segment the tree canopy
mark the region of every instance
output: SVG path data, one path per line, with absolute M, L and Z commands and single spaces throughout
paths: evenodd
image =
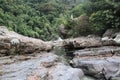
M 76 36 L 76 37 L 82 35 L 82 33 L 86 33 L 86 31 L 92 33 L 96 33 L 101 34 L 105 30 L 109 28 L 119 28 L 120 24 L 120 1 L 118 0 L 0 0 L 0 25 L 4 25 L 8 27 L 11 30 L 13 30 L 21 34 L 32 37 L 39 38 L 45 40 L 50 40 L 59 35 L 58 30 L 58 26 L 61 24 L 63 24 L 67 27 L 65 28 L 70 28 L 68 32 L 70 33 L 69 37 Z M 87 16 L 89 20 L 88 28 L 87 30 L 82 30 L 85 29 L 80 27 L 83 25 L 84 21 L 81 21 L 77 24 L 72 21 L 71 21 L 70 17 L 72 14 L 74 18 L 83 15 Z M 75 35 L 74 33 L 75 31 Z

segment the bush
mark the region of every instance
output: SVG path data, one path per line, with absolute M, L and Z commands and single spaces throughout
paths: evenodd
M 84 15 L 78 16 L 80 17 L 75 18 L 71 21 L 69 23 L 67 27 L 69 27 L 69 29 L 70 29 L 68 33 L 70 35 L 68 36 L 75 37 L 86 35 L 88 34 L 88 27 L 89 29 L 88 24 L 88 17 L 87 16 L 83 14 Z

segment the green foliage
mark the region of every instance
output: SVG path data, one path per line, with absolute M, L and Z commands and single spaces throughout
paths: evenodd
M 77 17 L 84 13 L 83 6 L 83 4 L 78 4 L 80 5 L 75 6 L 75 8 L 73 8 L 71 14 L 72 12 L 75 16 L 76 17 Z
M 95 13 L 92 13 L 89 19 L 90 21 L 90 27 L 92 32 L 93 30 L 93 33 L 98 33 L 103 31 L 106 26 L 104 26 L 105 24 L 104 20 L 103 22 L 105 16 L 103 14 L 102 16 L 102 11 L 99 11 Z
M 101 34 L 105 30 L 109 28 L 120 28 L 119 26 L 120 26 L 120 2 L 119 0 L 0 0 L 0 25 L 2 25 L 6 26 L 11 30 L 13 30 L 21 34 L 32 37 L 39 38 L 45 40 L 51 40 L 57 35 L 59 35 L 58 27 L 60 24 L 64 24 L 66 29 L 68 30 L 67 35 L 69 37 L 76 37 L 84 34 L 85 35 L 89 33 L 96 33 Z M 87 22 L 83 19 L 75 21 L 71 19 L 71 15 L 73 15 L 73 18 L 77 18 L 76 17 L 80 18 L 81 15 L 84 15 L 89 17 L 89 27 Z
M 75 36 L 76 37 L 81 35 L 92 34 L 96 34 L 101 35 L 106 29 L 111 28 L 120 28 L 119 25 L 120 27 L 120 6 L 119 8 L 120 4 L 120 1 L 116 0 L 87 0 L 82 2 L 76 6 L 71 10 L 70 14 L 73 14 L 73 17 L 81 18 L 79 16 L 83 15 L 81 14 L 86 14 L 89 18 L 89 27 L 83 28 L 82 26 L 84 25 L 85 27 L 87 22 L 84 22 L 84 19 L 82 20 L 73 21 L 72 23 L 68 23 L 73 25 L 70 25 L 71 29 L 69 32 L 71 35 L 71 36 Z
M 82 14 L 82 15 L 76 18 L 75 18 L 71 21 L 71 25 L 68 25 L 71 27 L 71 31 L 68 33 L 71 34 L 72 37 L 84 36 L 83 35 L 86 36 L 84 35 L 88 35 L 89 30 L 88 23 L 88 16 L 85 15 L 87 14 Z
M 99 33 L 99 34 L 104 32 L 106 29 L 111 28 L 120 28 L 119 25 L 120 27 L 120 16 L 119 18 L 120 15 L 118 14 L 120 9 L 119 7 L 117 7 L 120 2 L 118 0 L 118 3 L 114 2 L 113 2 L 110 0 L 102 0 L 98 1 L 94 1 L 92 5 L 93 5 L 92 8 L 93 6 L 93 11 L 91 15 L 90 16 L 90 26 L 92 31 L 94 31 L 94 33 Z
M 2 25 L 6 26 L 11 30 L 13 30 L 21 34 L 32 37 L 39 38 L 45 40 L 51 40 L 54 36 L 58 34 L 57 30 L 58 22 L 60 23 L 58 24 L 65 23 L 63 24 L 68 24 L 67 19 L 66 21 L 65 17 L 59 15 L 65 14 L 63 13 L 67 12 L 66 4 L 62 4 L 65 2 L 63 0 L 63 2 L 55 0 L 23 0 L 0 0 L 0 25 Z M 60 4 L 62 5 L 59 5 Z

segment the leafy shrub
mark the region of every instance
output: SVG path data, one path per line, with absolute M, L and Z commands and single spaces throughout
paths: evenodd
M 70 23 L 66 26 L 69 28 L 69 32 L 68 33 L 69 37 L 77 37 L 83 35 L 87 35 L 88 33 L 87 32 L 89 27 L 88 26 L 88 17 L 86 15 L 82 15 L 78 17 L 73 19 L 73 20 L 68 22 Z

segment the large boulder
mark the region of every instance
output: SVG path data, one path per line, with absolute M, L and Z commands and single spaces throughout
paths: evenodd
M 98 79 L 102 78 L 100 79 L 104 79 L 108 80 L 112 78 L 119 77 L 120 77 L 120 64 L 119 66 L 120 62 L 119 63 L 120 58 L 119 60 L 120 57 L 111 57 L 113 58 L 99 59 L 83 59 L 85 60 L 77 59 L 76 61 L 74 57 L 74 63 L 78 64 L 77 65 L 77 67 L 81 68 L 84 72 L 85 74 L 96 78 Z
M 84 72 L 86 76 L 87 75 L 94 77 L 98 79 L 105 80 L 111 80 L 111 78 L 113 78 L 120 77 L 120 53 L 119 55 L 120 51 L 120 47 L 107 46 L 105 47 L 93 48 L 89 48 L 81 50 L 79 50 L 73 53 L 75 56 L 70 62 L 73 67 L 81 68 Z
M 29 53 L 27 54 L 31 53 L 43 51 L 48 51 L 52 49 L 52 45 L 48 42 L 45 42 L 39 39 L 32 38 L 18 34 L 13 31 L 9 31 L 5 26 L 0 26 L 0 56 L 8 55 L 13 54 L 17 54 L 15 53 L 20 54 Z

